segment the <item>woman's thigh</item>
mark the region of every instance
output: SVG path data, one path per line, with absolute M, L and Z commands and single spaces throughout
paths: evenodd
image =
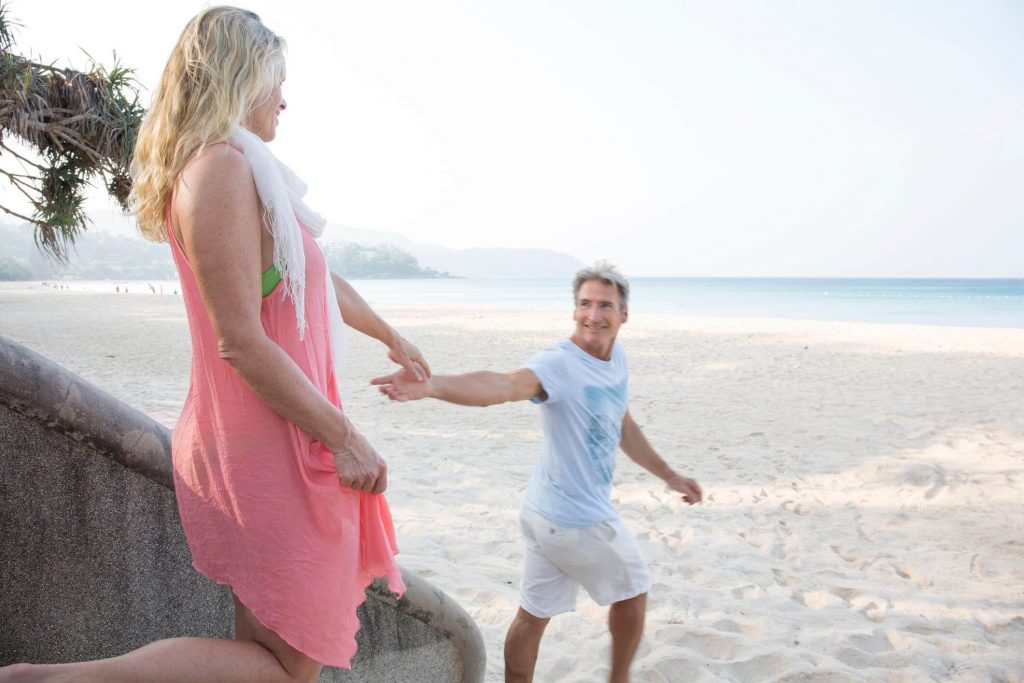
M 311 682 L 316 680 L 323 666 L 291 646 L 273 631 L 263 626 L 246 606 L 233 594 L 234 605 L 235 635 L 236 639 L 256 642 L 272 653 L 293 681 Z

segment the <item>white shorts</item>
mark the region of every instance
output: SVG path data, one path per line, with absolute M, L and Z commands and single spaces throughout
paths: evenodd
M 650 590 L 651 581 L 650 572 L 631 533 L 618 518 L 586 527 L 572 528 L 556 525 L 534 511 L 524 508 L 521 513 L 520 524 L 525 546 L 525 561 L 520 593 L 520 603 L 527 612 L 538 618 L 546 618 L 575 609 L 578 589 L 581 585 L 598 604 L 607 605 L 635 597 Z

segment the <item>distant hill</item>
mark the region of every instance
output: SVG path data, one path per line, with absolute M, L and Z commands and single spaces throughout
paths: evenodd
M 568 254 L 543 249 L 495 248 L 454 249 L 438 245 L 416 242 L 398 233 L 364 230 L 329 223 L 321 240 L 333 268 L 348 278 L 420 278 L 443 277 L 527 279 L 545 278 L 568 279 L 585 264 Z M 40 255 L 33 242 L 31 229 L 26 225 L 0 225 L 0 279 L 41 279 L 65 277 L 80 279 L 172 279 L 176 276 L 167 245 L 152 244 L 138 236 L 127 217 L 112 211 L 93 215 L 94 226 L 80 238 L 69 264 L 60 266 Z
M 63 279 L 109 280 L 177 279 L 168 245 L 152 243 L 139 237 L 127 237 L 96 230 L 84 233 L 77 241 L 66 264 L 56 262 L 42 255 L 34 244 L 32 229 L 26 223 L 19 226 L 0 225 L 0 280 Z M 448 273 L 421 267 L 414 256 L 399 247 L 383 245 L 364 246 L 350 243 L 336 243 L 325 246 L 325 254 L 331 268 L 345 277 L 355 279 L 449 278 Z
M 454 249 L 437 245 L 418 243 L 398 233 L 364 230 L 333 224 L 328 224 L 321 242 L 347 241 L 367 245 L 378 245 L 389 244 L 409 252 L 424 266 L 440 271 L 446 271 L 456 276 L 478 278 L 534 279 L 538 278 L 569 279 L 585 264 L 568 254 L 542 249 L 500 248 L 482 248 Z
M 0 225 L 0 280 L 49 279 L 69 278 L 90 280 L 97 279 L 127 280 L 152 279 L 173 279 L 177 278 L 170 252 L 166 245 L 156 244 L 142 239 L 117 236 L 105 232 L 91 231 L 84 233 L 70 250 L 68 263 L 61 264 L 41 254 L 35 245 L 32 228 L 26 223 L 19 225 Z

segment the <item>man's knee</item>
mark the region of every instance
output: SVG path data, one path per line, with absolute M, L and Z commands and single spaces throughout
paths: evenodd
M 645 592 L 630 598 L 612 603 L 611 608 L 627 609 L 644 609 L 646 606 L 647 593 Z
M 618 625 L 623 625 L 637 621 L 643 621 L 646 610 L 646 593 L 642 593 L 637 596 L 613 603 L 610 607 L 609 612 L 609 623 L 613 628 Z
M 520 606 L 510 628 L 510 634 L 513 629 L 520 629 L 532 633 L 538 633 L 542 634 L 550 621 L 550 617 L 538 617 L 533 615 Z

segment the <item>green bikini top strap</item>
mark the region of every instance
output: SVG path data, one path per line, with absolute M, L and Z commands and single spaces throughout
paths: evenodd
M 279 273 L 275 265 L 272 264 L 262 275 L 262 296 L 265 297 L 270 294 L 281 280 Z

